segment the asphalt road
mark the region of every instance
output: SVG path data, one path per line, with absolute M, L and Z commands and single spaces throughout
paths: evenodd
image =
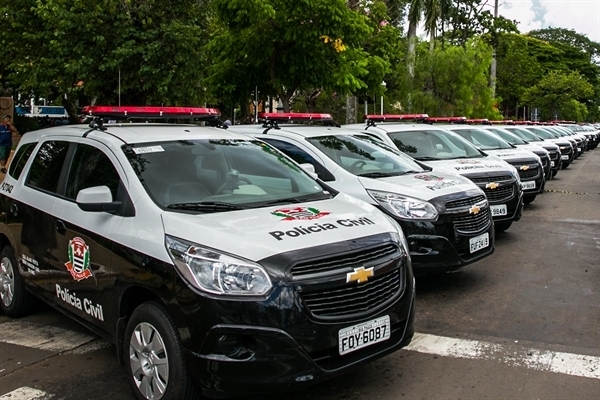
M 254 397 L 250 399 L 331 400 L 404 399 L 594 399 L 600 397 L 600 148 L 586 153 L 546 185 L 547 192 L 525 208 L 523 218 L 504 233 L 497 236 L 495 254 L 458 272 L 417 281 L 417 334 L 411 346 L 335 379 L 292 394 Z M 53 309 L 43 308 L 37 313 L 21 320 L 12 320 L 0 314 L 0 400 L 49 398 L 70 400 L 95 399 L 128 400 L 133 399 L 126 381 L 124 368 L 117 363 L 115 347 L 97 338 Z

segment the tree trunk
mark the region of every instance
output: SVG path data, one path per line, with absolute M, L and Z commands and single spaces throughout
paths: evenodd
M 352 124 L 357 123 L 357 100 L 356 96 L 347 95 L 346 98 L 346 124 Z

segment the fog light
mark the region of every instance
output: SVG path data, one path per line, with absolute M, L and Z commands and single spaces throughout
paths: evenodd
M 232 359 L 243 360 L 247 359 L 253 356 L 254 352 L 249 348 L 253 340 L 252 338 L 244 335 L 237 335 L 223 334 L 217 341 L 217 347 L 220 353 Z

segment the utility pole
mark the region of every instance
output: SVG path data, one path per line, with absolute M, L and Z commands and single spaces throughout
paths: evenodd
M 492 60 L 490 74 L 490 86 L 492 90 L 492 98 L 495 98 L 496 92 L 496 83 L 497 65 L 496 43 L 492 43 Z M 495 22 L 498 17 L 498 0 L 495 0 L 494 11 L 494 30 L 495 28 Z M 494 32 L 494 36 L 496 36 L 496 32 Z

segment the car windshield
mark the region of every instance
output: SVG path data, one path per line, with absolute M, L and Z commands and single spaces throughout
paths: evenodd
M 495 134 L 507 142 L 514 145 L 523 145 L 528 143 L 520 137 L 513 133 L 504 129 L 500 128 L 484 128 L 487 130 Z
M 505 141 L 492 134 L 481 129 L 474 128 L 464 129 L 454 129 L 450 128 L 451 130 L 470 142 L 478 148 L 484 151 L 486 150 L 490 150 L 511 149 L 513 147 Z
M 555 139 L 559 137 L 559 135 L 551 131 L 546 127 L 540 128 L 542 127 L 526 127 L 525 130 L 530 131 L 534 133 L 544 139 Z
M 453 159 L 476 158 L 482 158 L 485 156 L 480 152 L 470 143 L 454 133 L 443 129 L 429 130 L 426 129 L 422 130 L 416 130 L 393 132 L 387 133 L 399 150 L 407 154 L 420 161 L 447 160 Z
M 197 139 L 147 143 L 123 146 L 123 150 L 135 172 L 152 199 L 161 207 L 189 211 L 210 212 L 269 206 L 273 204 L 295 203 L 333 197 L 300 167 L 284 155 L 266 143 L 254 140 L 210 139 Z
M 542 141 L 541 135 L 536 131 L 538 128 L 532 127 L 524 128 L 508 126 L 503 128 L 504 129 L 520 137 L 529 142 L 535 142 Z M 549 138 L 548 136 L 543 138 Z
M 352 174 L 374 178 L 424 172 L 426 170 L 411 158 L 377 140 L 365 135 L 330 135 L 332 136 L 310 137 L 306 139 L 340 166 Z

